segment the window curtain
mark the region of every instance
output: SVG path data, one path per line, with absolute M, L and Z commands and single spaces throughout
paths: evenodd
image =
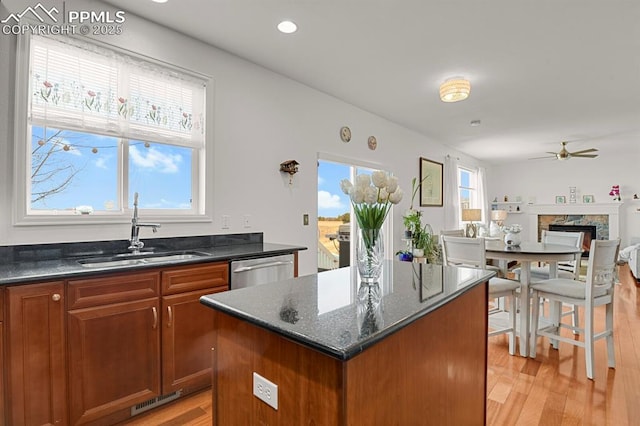
M 204 125 L 206 80 L 180 71 L 113 50 L 103 46 L 81 40 L 60 37 L 53 39 L 41 36 L 31 36 L 31 53 L 29 119 L 35 124 L 128 138 L 129 139 L 168 143 L 195 148 L 204 147 Z
M 478 170 L 478 199 L 479 207 L 482 211 L 482 223 L 489 229 L 490 218 L 490 214 L 487 195 L 486 190 L 487 187 L 486 182 L 486 171 L 484 167 L 480 167 Z
M 458 172 L 458 160 L 448 155 L 445 159 L 445 178 L 444 205 L 445 217 L 444 226 L 447 230 L 460 228 L 460 210 Z

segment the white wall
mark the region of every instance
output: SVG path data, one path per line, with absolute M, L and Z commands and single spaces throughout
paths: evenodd
M 594 195 L 595 202 L 608 203 L 613 199 L 608 195 L 612 185 L 619 185 L 623 201 L 620 210 L 620 226 L 621 248 L 629 245 L 630 237 L 640 236 L 640 212 L 635 211 L 640 208 L 640 200 L 635 201 L 631 198 L 636 192 L 640 198 L 640 179 L 638 179 L 640 155 L 640 144 L 628 144 L 635 147 L 630 151 L 620 152 L 608 147 L 605 140 L 584 145 L 581 150 L 592 146 L 600 148 L 599 157 L 595 159 L 573 158 L 567 161 L 547 160 L 533 160 L 496 167 L 488 167 L 487 178 L 490 199 L 497 197 L 501 201 L 506 194 L 512 200 L 521 195 L 524 204 L 523 208 L 526 212 L 526 204 L 530 197 L 534 197 L 537 204 L 555 204 L 555 196 L 562 195 L 569 203 L 569 187 L 576 187 L 577 203 L 582 203 L 582 195 Z M 521 215 L 513 215 L 508 218 L 508 223 L 522 223 L 526 219 Z
M 205 193 L 213 203 L 213 224 L 164 224 L 157 236 L 199 235 L 263 231 L 267 242 L 304 245 L 310 249 L 300 254 L 300 274 L 315 273 L 317 260 L 317 170 L 316 165 L 318 152 L 377 164 L 399 176 L 401 188 L 410 195 L 411 179 L 419 174 L 418 164 L 420 155 L 442 163 L 446 154 L 458 156 L 466 166 L 477 166 L 477 161 L 393 123 L 213 47 L 127 14 L 123 35 L 102 37 L 103 41 L 214 77 L 215 83 L 213 92 L 214 118 L 208 125 L 208 147 L 213 146 L 214 159 Z M 11 218 L 13 145 L 22 142 L 13 140 L 13 72 L 15 37 L 0 35 L 0 179 L 0 245 L 89 240 L 127 239 L 129 230 L 126 223 L 104 226 L 67 226 L 63 227 L 13 226 Z M 408 194 L 402 204 L 394 208 L 395 250 L 401 248 L 402 213 L 408 208 L 410 200 Z M 288 183 L 288 176 L 279 173 L 279 163 L 293 158 L 300 163 L 300 171 L 294 176 L 292 187 Z M 108 10 L 107 5 L 97 2 L 67 0 L 66 10 Z M 424 208 L 425 216 L 437 232 L 443 225 L 443 208 Z M 0 3 L 0 16 L 21 11 L 31 3 L 17 0 Z M 339 139 L 339 128 L 344 125 L 351 126 L 353 137 L 347 145 Z M 367 149 L 367 137 L 374 134 L 378 141 L 377 151 Z M 223 214 L 231 216 L 231 228 L 223 231 L 220 219 Z M 242 226 L 242 216 L 251 215 L 252 227 L 247 229 Z M 310 226 L 302 226 L 303 213 L 310 213 Z

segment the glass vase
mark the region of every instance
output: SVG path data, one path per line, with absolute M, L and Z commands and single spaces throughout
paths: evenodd
M 375 282 L 373 283 L 361 282 L 358 290 L 357 299 L 357 317 L 359 333 L 360 338 L 366 337 L 375 333 L 381 329 L 383 325 L 382 306 L 381 307 L 382 295 L 379 283 Z
M 370 282 L 378 281 L 382 268 L 384 257 L 384 246 L 383 235 L 381 229 L 359 229 L 356 244 L 356 261 L 360 277 L 363 281 Z
M 520 245 L 521 241 L 521 237 L 519 232 L 517 233 L 509 232 L 505 234 L 504 239 L 505 244 L 510 247 L 516 247 Z

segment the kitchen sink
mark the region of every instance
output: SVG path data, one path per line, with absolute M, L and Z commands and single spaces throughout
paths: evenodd
M 118 255 L 107 257 L 97 257 L 78 260 L 79 265 L 88 268 L 95 268 L 114 267 L 125 266 L 160 263 L 187 260 L 209 256 L 209 254 L 195 251 L 187 251 L 185 252 L 148 253 L 136 254 L 127 254 L 127 258 L 123 258 L 123 255 Z

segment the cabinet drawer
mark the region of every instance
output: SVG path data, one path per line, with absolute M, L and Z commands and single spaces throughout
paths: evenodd
M 220 263 L 197 265 L 191 265 L 167 269 L 162 272 L 162 294 L 165 295 L 210 288 L 215 287 L 228 287 L 229 277 L 229 265 L 225 261 Z
M 67 295 L 68 303 L 68 310 L 145 299 L 159 296 L 160 272 L 132 273 L 117 274 L 95 278 L 72 280 L 68 281 Z

